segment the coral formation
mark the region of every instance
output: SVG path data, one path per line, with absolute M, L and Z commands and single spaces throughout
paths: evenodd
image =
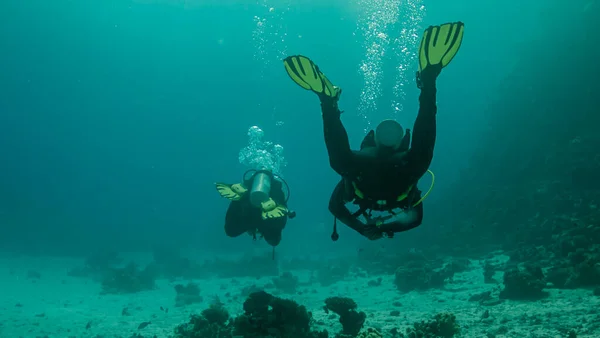
M 176 338 L 232 338 L 231 331 L 232 325 L 226 323 L 229 319 L 229 314 L 226 309 L 219 304 L 212 304 L 209 308 L 202 311 L 201 315 L 192 315 L 188 323 L 177 326 L 174 332 Z
M 377 330 L 373 328 L 366 328 L 368 329 L 360 333 L 357 337 L 360 338 L 383 338 L 383 335 Z
M 433 320 L 413 323 L 413 328 L 407 329 L 406 334 L 407 338 L 449 338 L 453 337 L 460 332 L 460 327 L 456 322 L 456 318 L 454 314 L 448 313 L 439 313 L 434 316 Z
M 527 264 L 523 267 L 511 268 L 506 271 L 503 278 L 505 287 L 500 293 L 500 298 L 518 300 L 534 300 L 546 297 L 548 294 L 543 291 L 546 284 L 544 275 L 541 268 L 538 266 Z
M 202 302 L 203 298 L 200 295 L 200 290 L 197 284 L 192 283 L 188 283 L 187 285 L 178 284 L 174 286 L 176 293 L 175 306 L 178 307 L 189 305 Z
M 395 272 L 395 284 L 399 291 L 403 292 L 407 292 L 415 290 L 426 290 L 434 288 L 442 288 L 447 280 L 451 280 L 456 273 L 460 273 L 468 270 L 471 266 L 471 262 L 466 259 L 453 259 L 447 262 L 440 260 L 432 260 L 428 259 L 421 253 L 414 252 L 402 256 L 402 262 Z
M 203 310 L 201 315 L 192 315 L 189 323 L 180 325 L 175 330 L 175 338 L 231 338 L 235 337 L 254 338 L 270 337 L 279 338 L 293 337 L 298 338 L 328 338 L 327 330 L 321 332 L 311 330 L 312 314 L 304 307 L 291 300 L 279 298 L 260 290 L 260 292 L 251 293 L 243 305 L 244 313 L 236 318 L 230 319 L 229 314 L 218 299 L 207 309 Z
M 356 312 L 357 306 L 355 301 L 346 297 L 330 297 L 325 300 L 325 305 L 324 309 L 327 311 L 331 311 L 335 313 L 339 316 L 339 320 L 342 325 L 342 330 L 341 334 L 353 337 L 359 333 L 363 326 L 366 319 L 366 314 L 363 312 Z
M 260 292 L 252 293 L 243 304 L 244 314 L 233 320 L 234 326 L 233 334 L 247 338 L 274 336 L 275 337 L 322 338 L 327 338 L 329 334 L 325 331 L 321 332 L 313 331 L 309 328 L 312 320 L 312 314 L 304 307 L 291 300 L 279 298 L 262 291 Z
M 207 309 L 203 310 L 201 314 L 203 318 L 204 318 L 210 323 L 215 324 L 221 327 L 225 326 L 230 317 L 228 312 L 218 297 L 215 297 L 214 301 L 211 304 Z
M 433 269 L 431 265 L 423 262 L 411 262 L 403 266 L 398 268 L 395 273 L 395 284 L 399 291 L 403 292 L 407 292 L 415 290 L 425 290 L 433 288 L 443 288 L 445 279 L 449 276 L 446 271 Z

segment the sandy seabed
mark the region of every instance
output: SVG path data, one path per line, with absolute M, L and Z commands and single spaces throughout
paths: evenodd
M 171 337 L 176 326 L 188 321 L 190 314 L 200 313 L 217 295 L 233 316 L 239 314 L 245 297 L 240 295 L 240 289 L 253 285 L 262 286 L 271 282 L 273 277 L 168 281 L 159 279 L 154 290 L 128 295 L 102 295 L 100 285 L 92 280 L 67 276 L 69 270 L 84 263 L 80 260 L 55 258 L 21 258 L 0 258 L 0 337 L 99 338 L 126 337 L 138 333 L 146 337 Z M 268 290 L 279 297 L 293 299 L 311 311 L 319 329 L 327 329 L 331 336 L 342 328 L 336 317 L 326 314 L 323 308 L 325 298 L 332 296 L 352 297 L 358 303 L 358 310 L 367 313 L 366 327 L 378 328 L 386 337 L 392 337 L 390 330 L 396 328 L 402 332 L 415 321 L 428 320 L 438 312 L 453 312 L 462 328 L 461 337 L 552 337 L 568 337 L 567 332 L 572 329 L 578 332 L 577 337 L 600 337 L 600 297 L 593 296 L 592 290 L 568 290 L 548 289 L 550 296 L 543 300 L 532 302 L 505 301 L 495 306 L 485 306 L 467 300 L 473 295 L 501 287 L 483 283 L 483 274 L 478 262 L 474 262 L 475 269 L 458 275 L 442 290 L 401 293 L 394 287 L 393 276 L 382 276 L 381 286 L 369 287 L 368 282 L 378 276 L 342 281 L 326 288 L 316 284 L 299 287 L 299 294 L 287 295 Z M 175 293 L 174 284 L 196 282 L 200 287 L 204 303 L 182 307 L 174 307 Z M 304 282 L 310 280 L 308 271 L 290 271 Z M 146 321 L 152 323 L 139 331 L 139 324 Z M 36 278 L 30 275 L 31 270 L 40 273 Z M 488 318 L 482 318 L 486 310 L 490 313 Z M 502 273 L 498 273 L 496 279 L 501 281 Z M 127 308 L 127 315 L 123 315 L 123 308 Z

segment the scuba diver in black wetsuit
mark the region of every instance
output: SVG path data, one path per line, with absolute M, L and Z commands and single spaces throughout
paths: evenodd
M 225 217 L 225 233 L 230 237 L 237 237 L 247 232 L 256 239 L 257 233 L 264 238 L 269 245 L 276 247 L 281 242 L 282 232 L 286 225 L 287 219 L 295 217 L 295 212 L 288 210 L 287 205 L 289 197 L 289 188 L 282 178 L 268 170 L 249 170 L 243 176 L 243 182 L 235 184 L 216 183 L 216 188 L 220 195 L 231 201 Z M 284 186 L 288 192 L 284 192 Z
M 410 230 L 420 225 L 423 218 L 423 201 L 427 194 L 423 196 L 417 187 L 417 182 L 426 173 L 432 160 L 436 136 L 436 80 L 443 67 L 450 63 L 461 45 L 465 25 L 459 22 L 429 27 L 424 33 L 419 52 L 419 70 L 417 74 L 417 85 L 421 89 L 419 111 L 414 125 L 411 145 L 410 130 L 404 135 L 403 129 L 396 121 L 386 120 L 380 123 L 374 131 L 370 131 L 363 140 L 359 151 L 351 151 L 347 133 L 340 119 L 341 112 L 337 106 L 342 90 L 333 85 L 311 60 L 303 56 L 292 56 L 285 59 L 284 64 L 289 76 L 300 86 L 316 93 L 321 101 L 325 141 L 329 156 L 331 168 L 343 177 L 332 193 L 329 205 L 329 209 L 335 217 L 332 238 L 335 242 L 339 237 L 336 227 L 336 219 L 340 221 L 369 239 L 375 240 L 385 236 L 392 237 L 394 233 Z M 350 201 L 358 206 L 358 211 L 353 213 L 345 205 Z M 374 212 L 384 215 L 374 216 Z

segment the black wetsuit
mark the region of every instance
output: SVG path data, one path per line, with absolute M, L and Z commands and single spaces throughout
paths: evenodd
M 413 206 L 421 197 L 421 193 L 416 187 L 416 183 L 427 171 L 432 160 L 436 136 L 436 87 L 432 86 L 421 90 L 419 111 L 413 129 L 410 150 L 406 142 L 410 139 L 406 138 L 403 142 L 405 148 L 393 153 L 384 154 L 374 144 L 373 130 L 365 138 L 360 151 L 351 151 L 347 133 L 341 121 L 336 101 L 325 99 L 321 102 L 323 118 L 325 143 L 328 151 L 331 167 L 342 176 L 342 181 L 336 186 L 330 200 L 329 209 L 336 218 L 361 234 L 366 225 L 362 222 L 345 207 L 346 202 L 355 201 L 359 206 L 374 210 L 388 211 L 395 208 L 408 209 L 414 208 L 417 214 L 416 219 L 409 223 L 394 222 L 382 230 L 390 234 L 409 230 L 421 224 L 423 215 L 423 202 Z M 409 194 L 404 200 L 397 201 L 398 197 L 405 193 Z M 365 198 L 360 199 L 355 193 L 357 188 Z M 376 201 L 387 201 L 383 208 Z
M 246 193 L 239 201 L 231 201 L 226 214 L 225 229 L 227 236 L 232 237 L 236 237 L 249 232 L 256 235 L 255 231 L 259 232 L 270 246 L 276 246 L 280 243 L 283 229 L 285 228 L 287 222 L 288 216 L 263 220 L 261 209 L 253 206 L 250 201 L 250 193 Z M 270 197 L 279 205 L 287 207 L 286 198 L 281 181 L 273 179 L 271 183 L 271 188 Z M 253 177 L 244 182 L 244 186 L 251 187 Z

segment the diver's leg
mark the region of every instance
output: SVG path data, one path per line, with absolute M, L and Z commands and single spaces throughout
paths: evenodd
M 436 121 L 437 108 L 436 103 L 436 90 L 435 85 L 430 87 L 422 88 L 419 98 L 420 104 L 419 111 L 413 127 L 411 147 L 409 153 L 409 157 L 408 161 L 416 177 L 420 177 L 425 174 L 431 163 L 433 156 L 436 139 L 437 128 Z
M 351 168 L 352 155 L 347 132 L 341 121 L 341 113 L 338 108 L 337 102 L 337 98 L 333 99 L 329 98 L 322 100 L 321 105 L 323 121 L 324 136 L 325 142 L 329 157 L 331 168 L 339 174 L 346 177 Z
M 286 225 L 287 221 L 287 217 L 286 216 L 273 219 L 265 220 L 259 229 L 259 231 L 267 243 L 272 246 L 277 246 L 280 242 L 282 238 L 282 232 Z
M 227 236 L 232 237 L 237 237 L 245 233 L 250 230 L 247 224 L 248 224 L 245 210 L 244 201 L 231 201 L 226 214 L 225 221 L 225 232 Z

